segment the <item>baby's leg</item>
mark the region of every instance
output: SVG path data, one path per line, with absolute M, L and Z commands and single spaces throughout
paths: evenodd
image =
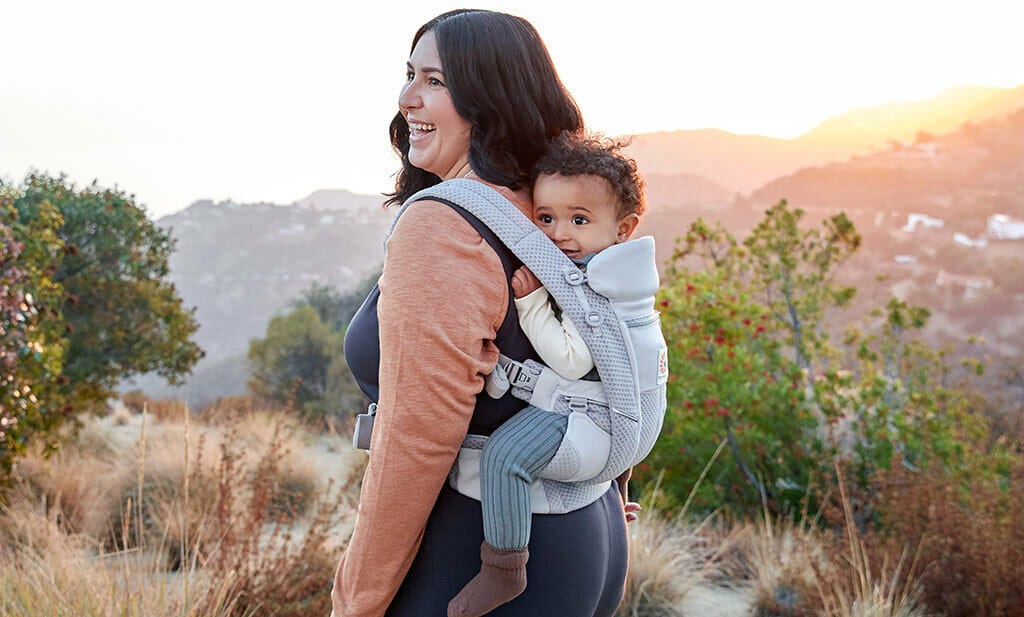
M 529 487 L 535 477 L 553 458 L 566 431 L 567 417 L 530 406 L 519 412 L 495 431 L 485 445 L 481 460 L 481 496 L 485 541 L 481 548 L 482 569 L 449 604 L 448 617 L 479 617 L 518 596 L 526 587 L 526 566 L 532 517 Z

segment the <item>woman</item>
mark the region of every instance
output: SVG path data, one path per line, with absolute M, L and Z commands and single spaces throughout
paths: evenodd
M 488 434 L 523 406 L 510 396 L 495 401 L 481 394 L 484 376 L 495 367 L 499 352 L 537 358 L 518 325 L 508 280 L 519 263 L 478 221 L 460 209 L 434 201 L 421 201 L 410 207 L 391 236 L 381 281 L 349 326 L 344 350 L 354 376 L 378 409 L 356 523 L 350 544 L 338 567 L 332 596 L 335 617 L 446 615 L 447 604 L 480 567 L 482 535 L 480 503 L 453 491 L 445 482 L 466 433 Z M 415 35 L 398 112 L 391 126 L 391 139 L 403 162 L 390 203 L 400 203 L 421 189 L 446 179 L 471 178 L 491 185 L 525 213 L 530 214 L 529 174 L 550 139 L 564 130 L 579 131 L 584 127 L 579 111 L 558 78 L 544 44 L 532 26 L 523 19 L 489 11 L 453 11 L 429 21 Z M 619 490 L 614 484 L 600 500 L 565 515 L 534 515 L 527 588 L 521 596 L 490 613 L 497 616 L 611 617 L 624 588 L 627 553 L 625 519 Z

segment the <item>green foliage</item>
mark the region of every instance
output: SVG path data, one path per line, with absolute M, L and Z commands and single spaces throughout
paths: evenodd
M 166 282 L 167 260 L 174 245 L 169 235 L 153 225 L 129 195 L 92 185 L 80 191 L 61 178 L 32 174 L 18 187 L 0 183 L 0 371 L 0 486 L 15 460 L 31 442 L 45 443 L 48 450 L 55 450 L 58 429 L 78 412 L 102 409 L 120 378 L 155 370 L 173 382 L 188 370 L 203 353 L 189 338 L 197 328 L 192 311 L 185 311 L 172 285 Z
M 801 230 L 799 225 L 804 213 L 801 209 L 790 209 L 784 200 L 771 208 L 743 244 L 749 251 L 749 264 L 755 274 L 750 285 L 752 293 L 759 295 L 762 302 L 788 332 L 788 341 L 794 350 L 794 358 L 802 368 L 810 369 L 812 358 L 820 352 L 823 344 L 818 327 L 826 308 L 847 305 L 857 291 L 853 288 L 833 285 L 832 277 L 837 267 L 860 246 L 861 238 L 851 221 L 842 213 L 825 220 L 821 231 L 815 229 Z
M 67 416 L 62 395 L 68 381 L 62 374 L 67 340 L 61 336 L 60 290 L 50 277 L 55 263 L 59 260 L 63 245 L 56 232 L 63 220 L 50 203 L 41 204 L 39 217 L 27 225 L 19 221 L 14 204 L 16 191 L 0 182 L 0 486 L 6 485 L 14 458 L 23 453 L 31 438 L 53 434 Z
M 875 473 L 897 460 L 910 467 L 934 460 L 950 469 L 968 469 L 972 443 L 985 440 L 986 426 L 969 414 L 966 402 L 944 383 L 948 372 L 942 354 L 907 336 L 927 323 L 928 310 L 892 298 L 868 336 L 851 329 L 840 350 L 831 345 L 822 328 L 827 311 L 847 305 L 857 290 L 833 283 L 834 271 L 858 248 L 861 238 L 848 218 L 841 214 L 824 221 L 821 229 L 800 229 L 802 211 L 790 209 L 784 201 L 771 208 L 749 238 L 740 244 L 720 227 L 698 220 L 679 244 L 659 295 L 663 324 L 670 347 L 669 406 L 664 431 L 649 459 L 639 466 L 634 477 L 642 484 L 664 472 L 662 488 L 670 507 L 682 504 L 722 438 L 728 443 L 728 454 L 720 457 L 695 495 L 695 508 L 706 510 L 722 507 L 755 514 L 766 504 L 773 511 L 792 511 L 806 498 L 815 479 L 831 475 L 835 458 L 850 461 L 856 483 L 865 488 Z M 702 267 L 688 270 L 698 260 Z
M 361 396 L 345 362 L 343 352 L 344 332 L 323 321 L 313 307 L 307 305 L 298 307 L 286 315 L 274 317 L 269 323 L 265 338 L 251 340 L 248 356 L 252 370 L 248 388 L 255 394 L 282 403 L 293 403 L 304 412 L 313 416 L 337 415 L 358 405 Z
M 639 482 L 650 480 L 657 471 L 664 471 L 662 487 L 668 506 L 682 505 L 700 472 L 724 437 L 728 442 L 728 454 L 721 456 L 695 494 L 694 508 L 707 509 L 725 505 L 737 510 L 758 510 L 763 497 L 797 503 L 807 485 L 814 445 L 802 443 L 816 423 L 805 400 L 802 373 L 797 365 L 785 359 L 779 339 L 785 325 L 751 297 L 751 285 L 743 280 L 748 250 L 734 241 L 721 227 L 696 222 L 675 257 L 676 265 L 689 256 L 702 257 L 706 267 L 695 273 L 672 267 L 659 294 L 663 325 L 670 348 L 669 410 L 661 438 L 648 461 L 636 471 Z
M 379 271 L 377 274 L 366 278 L 351 292 L 343 293 L 328 284 L 313 283 L 310 287 L 302 292 L 299 299 L 291 303 L 294 308 L 305 306 L 311 307 L 316 311 L 322 322 L 329 325 L 336 330 L 344 330 L 363 302 L 375 285 L 380 276 Z
M 194 317 L 195 309 L 185 309 L 173 285 L 166 280 L 169 257 L 175 245 L 172 236 L 152 223 L 131 196 L 117 190 L 104 189 L 95 183 L 79 190 L 62 177 L 34 174 L 27 177 L 13 204 L 26 226 L 46 218 L 47 203 L 55 207 L 63 221 L 56 233 L 64 246 L 65 256 L 53 262 L 52 282 L 61 287 L 65 297 L 61 308 L 68 345 L 64 360 L 64 372 L 71 381 L 67 401 L 77 411 L 99 408 L 121 379 L 153 370 L 173 384 L 178 382 L 204 354 L 190 338 L 198 328 Z

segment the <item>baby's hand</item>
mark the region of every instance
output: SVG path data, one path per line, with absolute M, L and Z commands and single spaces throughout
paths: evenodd
M 522 266 L 514 272 L 511 282 L 515 298 L 519 299 L 527 295 L 540 288 L 542 284 L 530 270 L 526 266 Z

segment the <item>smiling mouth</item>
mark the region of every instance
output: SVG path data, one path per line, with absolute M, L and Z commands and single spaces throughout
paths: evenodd
M 578 256 L 579 252 L 578 250 L 562 249 L 560 249 L 567 257 L 574 258 Z
M 409 122 L 410 140 L 414 141 L 425 138 L 437 129 L 436 125 L 417 122 Z

